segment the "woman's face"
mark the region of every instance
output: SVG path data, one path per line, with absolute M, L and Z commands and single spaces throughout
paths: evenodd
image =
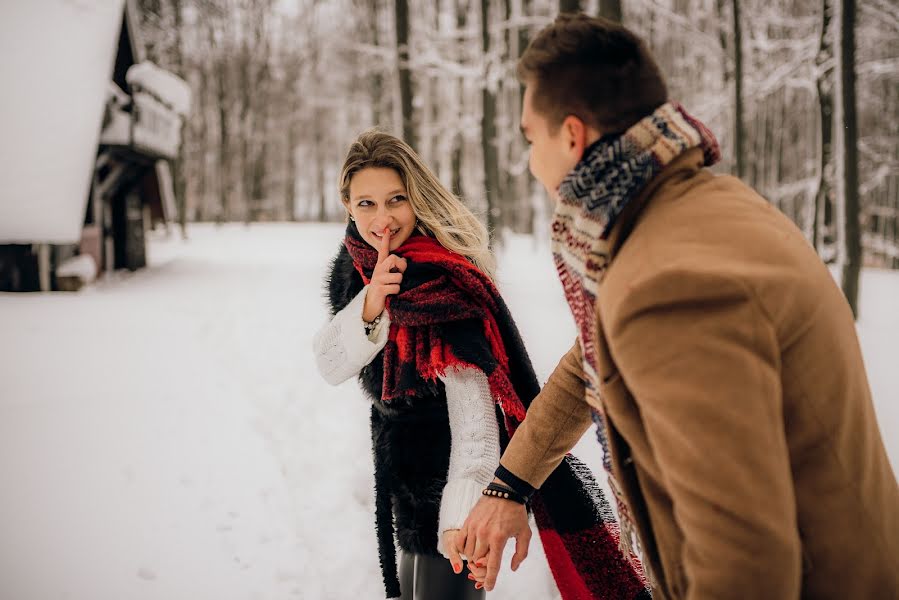
M 355 220 L 358 230 L 364 240 L 374 248 L 380 248 L 385 229 L 389 230 L 391 252 L 403 244 L 412 234 L 416 225 L 416 218 L 401 178 L 395 170 L 388 168 L 371 168 L 360 169 L 352 178 L 349 187 L 349 199 L 345 206 Z

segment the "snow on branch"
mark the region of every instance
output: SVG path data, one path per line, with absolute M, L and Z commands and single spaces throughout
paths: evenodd
M 895 77 L 899 72 L 899 57 L 888 57 L 890 58 L 876 59 L 859 63 L 856 68 L 856 72 L 859 76 L 863 75 L 880 76 L 886 75 Z
M 652 0 L 637 0 L 645 8 L 652 11 L 687 32 L 691 33 L 696 36 L 690 38 L 691 42 L 697 41 L 705 45 L 716 54 L 720 54 L 722 50 L 717 31 L 710 33 L 704 31 L 698 28 L 691 19 L 655 2 Z
M 813 76 L 812 64 L 818 49 L 812 44 L 807 44 L 801 53 L 797 53 L 790 61 L 779 65 L 761 80 L 748 80 L 746 88 L 749 96 L 764 97 L 773 93 L 787 85 L 801 89 L 815 90 L 814 76 L 797 77 L 796 73 L 804 69 L 810 71 Z
M 138 86 L 158 97 L 159 100 L 168 105 L 176 112 L 183 115 L 190 113 L 191 97 L 191 91 L 189 85 L 179 77 L 168 71 L 162 69 L 149 61 L 144 61 L 129 68 L 126 75 L 126 80 L 130 86 Z
M 817 176 L 812 176 L 806 178 L 791 182 L 780 183 L 766 188 L 765 194 L 769 201 L 779 203 L 785 200 L 798 197 L 809 198 L 814 197 L 816 193 L 818 184 L 818 180 Z
M 860 4 L 859 8 L 864 15 L 872 17 L 880 24 L 884 25 L 899 33 L 899 8 L 894 4 L 880 0 L 873 0 L 871 3 L 865 2 Z

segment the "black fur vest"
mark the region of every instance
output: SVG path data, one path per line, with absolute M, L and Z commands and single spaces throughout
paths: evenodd
M 359 374 L 360 385 L 372 402 L 371 413 L 371 429 L 375 468 L 377 524 L 381 553 L 382 568 L 391 569 L 384 561 L 392 562 L 385 554 L 389 534 L 391 510 L 395 525 L 395 531 L 399 547 L 406 552 L 437 555 L 437 533 L 440 502 L 449 467 L 450 435 L 445 390 L 441 381 L 431 384 L 424 397 L 416 397 L 413 404 L 401 398 L 392 400 L 387 404 L 381 401 L 383 378 L 383 356 L 379 354 Z M 327 294 L 332 314 L 339 312 L 365 287 L 345 247 L 341 247 L 332 263 L 327 282 Z

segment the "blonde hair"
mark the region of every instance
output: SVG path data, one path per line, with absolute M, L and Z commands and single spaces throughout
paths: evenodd
M 496 261 L 489 247 L 489 235 L 486 228 L 460 199 L 445 188 L 413 149 L 402 140 L 386 133 L 371 129 L 363 132 L 350 147 L 341 172 L 339 184 L 341 198 L 345 204 L 349 202 L 350 182 L 355 174 L 366 168 L 390 168 L 397 172 L 403 183 L 413 210 L 424 233 L 435 238 L 446 248 L 467 258 L 491 279 L 495 278 Z

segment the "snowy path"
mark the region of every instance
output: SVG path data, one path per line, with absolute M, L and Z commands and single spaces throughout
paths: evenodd
M 104 282 L 79 294 L 0 295 L 0 479 L 5 484 L 0 504 L 0 598 L 27 600 L 367 599 L 381 596 L 372 520 L 371 464 L 366 405 L 353 381 L 333 389 L 319 379 L 312 360 L 309 341 L 324 317 L 319 281 L 342 230 L 331 225 L 193 227 L 189 244 L 174 238 L 153 240 L 150 269 Z M 546 249 L 535 249 L 529 238 L 513 238 L 500 274 L 501 284 L 543 380 L 575 338 Z M 899 273 L 868 272 L 863 281 L 863 317 L 859 327 L 881 421 L 894 464 L 899 464 L 899 372 L 890 351 L 899 335 Z M 518 574 L 504 573 L 492 598 L 553 598 L 556 594 L 538 544 Z M 575 452 L 598 470 L 600 460 L 590 431 Z

